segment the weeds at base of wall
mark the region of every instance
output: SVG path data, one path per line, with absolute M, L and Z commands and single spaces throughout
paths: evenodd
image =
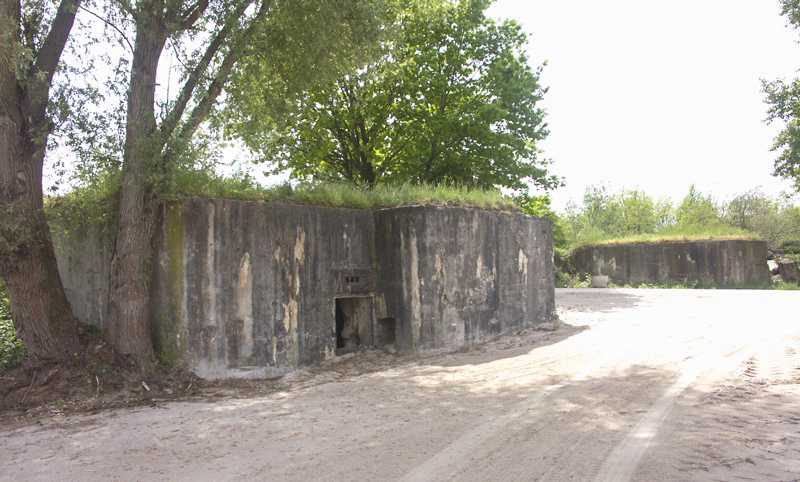
M 791 283 L 779 282 L 774 284 L 773 285 L 772 289 L 779 290 L 784 290 L 791 291 L 800 290 L 800 286 Z
M 721 287 L 713 283 L 706 283 L 691 280 L 681 283 L 671 282 L 631 284 L 618 285 L 613 283 L 609 283 L 609 288 L 657 289 L 713 289 L 744 290 L 800 290 L 800 286 L 781 282 L 776 283 L 768 282 L 751 282 L 739 285 Z
M 571 275 L 557 268 L 555 275 L 555 288 L 586 288 L 590 287 L 590 282 L 588 277 L 585 277 L 580 274 Z
M 688 280 L 684 282 L 663 282 L 628 284 L 618 284 L 613 281 L 609 282 L 608 289 L 738 289 L 761 290 L 800 290 L 800 286 L 790 283 L 780 282 L 756 282 L 722 288 L 713 283 L 711 284 L 704 283 L 693 280 Z M 589 277 L 580 273 L 572 275 L 557 269 L 555 275 L 555 284 L 556 288 L 591 288 L 591 283 Z

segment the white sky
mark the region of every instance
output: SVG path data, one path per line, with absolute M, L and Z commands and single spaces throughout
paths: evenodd
M 693 183 L 703 192 L 721 200 L 759 186 L 770 196 L 790 189 L 790 183 L 771 176 L 775 153 L 769 151 L 780 124 L 765 125 L 766 109 L 759 79 L 793 78 L 800 67 L 800 33 L 788 28 L 777 0 L 539 0 L 535 1 L 499 0 L 489 10 L 491 17 L 516 19 L 529 35 L 528 55 L 533 66 L 548 62 L 542 74 L 542 84 L 550 88 L 543 102 L 551 135 L 540 144 L 545 157 L 553 160 L 550 171 L 566 178 L 567 186 L 552 193 L 555 208 L 562 209 L 569 199 L 581 200 L 585 187 L 602 183 L 613 189 L 638 188 L 655 197 L 683 198 Z

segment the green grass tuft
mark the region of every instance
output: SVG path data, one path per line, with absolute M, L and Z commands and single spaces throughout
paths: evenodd
M 490 210 L 520 212 L 519 207 L 498 191 L 473 190 L 465 188 L 443 185 L 432 186 L 428 185 L 377 186 L 370 189 L 335 183 L 301 184 L 293 187 L 287 184 L 267 188 L 258 186 L 254 183 L 247 183 L 240 180 L 218 180 L 204 184 L 200 189 L 185 188 L 180 193 L 185 196 L 213 197 L 242 200 L 312 205 L 368 210 L 411 205 L 438 205 L 459 206 Z

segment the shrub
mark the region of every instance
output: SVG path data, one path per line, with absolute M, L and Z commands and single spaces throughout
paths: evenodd
M 11 318 L 8 294 L 3 283 L 0 281 L 0 372 L 21 363 L 25 356 L 24 346 L 18 336 Z

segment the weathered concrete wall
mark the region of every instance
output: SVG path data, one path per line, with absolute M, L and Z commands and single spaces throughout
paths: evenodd
M 354 341 L 364 347 L 394 344 L 400 350 L 461 347 L 554 319 L 554 297 L 552 227 L 549 219 L 448 207 L 406 207 L 371 212 L 367 211 L 209 199 L 194 199 L 162 207 L 156 242 L 156 259 L 153 279 L 152 322 L 159 353 L 169 361 L 189 367 L 202 377 L 271 377 L 333 357 L 338 350 L 350 350 Z M 91 232 L 58 243 L 58 255 L 70 298 L 83 320 L 101 326 L 105 324 L 109 258 L 108 239 Z
M 110 271 L 112 246 L 110 237 L 99 228 L 94 226 L 80 228 L 67 234 L 58 235 L 54 232 L 53 240 L 57 256 L 59 272 L 68 298 L 71 302 L 77 316 L 83 322 L 97 327 L 101 330 L 105 329 L 108 310 L 109 277 Z
M 554 313 L 554 285 L 552 225 L 549 219 L 448 207 L 427 206 L 390 209 L 376 213 L 376 240 L 379 253 L 379 276 L 386 294 L 379 315 L 393 316 L 397 327 L 395 343 L 399 349 L 410 350 L 445 347 L 452 349 L 485 341 L 493 337 L 552 320 Z
M 733 287 L 752 283 L 769 282 L 766 242 L 742 240 L 722 240 L 718 241 L 700 241 L 651 244 L 632 244 L 578 248 L 573 253 L 573 264 L 578 271 L 588 275 L 608 275 L 613 282 L 634 284 L 661 282 L 680 282 L 693 281 L 705 285 L 714 285 L 720 287 Z
M 255 203 L 216 199 L 195 199 L 163 208 L 165 213 L 156 241 L 158 255 L 154 279 L 153 321 L 162 342 L 161 351 L 173 352 L 203 377 L 253 376 L 258 377 L 276 376 L 301 366 L 311 366 L 335 354 L 334 324 L 337 268 L 373 266 L 372 250 L 373 242 L 372 214 L 364 211 L 307 206 Z

